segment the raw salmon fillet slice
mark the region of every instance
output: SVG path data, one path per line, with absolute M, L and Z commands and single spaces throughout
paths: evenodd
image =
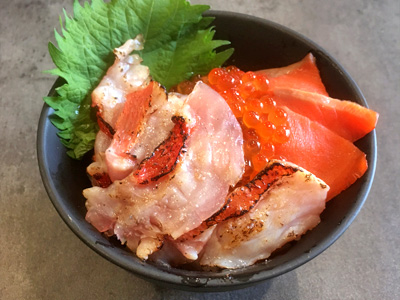
M 363 137 L 375 128 L 378 120 L 379 114 L 374 111 L 360 105 L 354 102 L 335 99 L 315 93 L 295 89 L 278 87 L 274 89 L 274 100 L 280 105 L 286 106 L 293 111 L 321 124 L 346 139 L 353 142 Z
M 274 68 L 263 70 L 256 72 L 262 74 L 267 75 L 269 82 L 270 89 L 272 90 L 278 87 L 292 88 L 306 91 L 313 92 L 326 96 L 328 96 L 328 94 L 320 76 L 320 73 L 316 65 L 316 60 L 314 56 L 310 53 L 300 61 L 285 67 L 278 68 Z
M 291 130 L 291 134 L 288 142 L 275 146 L 275 154 L 274 158 L 283 158 L 306 169 L 325 182 L 331 187 L 328 193 L 327 200 L 331 199 L 350 186 L 365 173 L 368 167 L 366 157 L 364 153 L 356 147 L 353 143 L 320 124 L 306 117 L 296 113 L 286 107 L 282 107 L 287 112 Z

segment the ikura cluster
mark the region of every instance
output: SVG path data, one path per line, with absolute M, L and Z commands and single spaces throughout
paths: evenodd
M 285 111 L 277 106 L 269 87 L 269 83 L 268 78 L 264 75 L 251 72 L 245 72 L 234 66 L 230 66 L 225 68 L 214 68 L 208 75 L 208 84 L 222 95 L 241 124 L 244 136 L 244 148 L 246 164 L 246 169 L 243 179 L 248 180 L 263 169 L 267 163 L 269 159 L 274 158 L 275 145 L 286 143 L 290 137 L 290 129 L 287 115 Z

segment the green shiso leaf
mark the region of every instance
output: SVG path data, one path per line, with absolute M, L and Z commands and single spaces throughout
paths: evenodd
M 143 64 L 148 66 L 153 78 L 168 88 L 196 74 L 206 74 L 210 69 L 220 66 L 231 56 L 233 49 L 229 48 L 217 53 L 216 49 L 230 43 L 227 41 L 213 40 L 215 31 L 209 26 L 213 19 L 201 15 L 210 8 L 205 5 L 191 5 L 187 0 L 116 0 L 106 3 L 102 0 L 95 0 L 81 4 L 75 0 L 73 7 L 73 17 L 68 16 L 67 12 L 63 11 L 64 23 L 60 16 L 61 34 L 55 31 L 57 47 L 49 42 L 48 49 L 56 68 L 46 72 L 63 78 L 66 83 L 56 89 L 56 96 L 43 98 L 45 102 L 55 110 L 50 120 L 59 130 L 58 134 L 62 142 L 68 149 L 67 153 L 72 158 L 81 159 L 86 152 L 90 151 L 93 147 L 98 127 L 91 111 L 91 93 L 114 61 L 113 49 L 120 46 L 127 40 L 142 34 L 145 40 L 145 48 L 139 53 L 143 59 Z

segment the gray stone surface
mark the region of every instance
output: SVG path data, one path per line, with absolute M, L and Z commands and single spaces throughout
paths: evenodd
M 213 9 L 234 11 L 251 14 L 277 22 L 304 34 L 325 48 L 344 66 L 357 82 L 371 107 L 381 113 L 377 133 L 379 150 L 376 177 L 367 202 L 354 222 L 341 238 L 324 253 L 302 267 L 268 282 L 248 289 L 226 293 L 198 294 L 160 288 L 144 281 L 106 261 L 83 244 L 65 225 L 52 206 L 42 185 L 37 166 L 35 144 L 37 124 L 42 106 L 42 98 L 50 88 L 55 78 L 41 72 L 53 67 L 47 51 L 47 42 L 53 40 L 53 28 L 59 28 L 58 16 L 64 8 L 71 13 L 72 0 L 0 0 L 0 130 L 1 134 L 0 157 L 0 299 L 400 299 L 400 233 L 400 196 L 399 164 L 400 158 L 400 63 L 400 2 L 396 0 L 356 0 L 352 1 L 290 0 L 282 1 L 204 0 L 191 2 L 210 4 Z

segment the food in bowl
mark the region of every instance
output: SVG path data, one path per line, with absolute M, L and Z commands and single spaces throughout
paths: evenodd
M 166 91 L 159 83 L 151 80 L 148 68 L 140 64 L 138 55 L 128 55 L 136 48 L 142 49 L 142 35 L 114 50 L 116 60 L 92 94 L 92 104 L 96 109 L 100 130 L 96 137 L 94 161 L 87 169 L 95 187 L 83 190 L 88 211 L 85 219 L 102 232 L 115 236 L 142 259 L 155 259 L 169 264 L 198 263 L 203 266 L 229 268 L 245 267 L 268 257 L 273 252 L 316 226 L 327 201 L 337 195 L 365 173 L 367 166 L 365 155 L 351 142 L 370 132 L 375 126 L 378 114 L 357 104 L 329 98 L 321 81 L 311 53 L 300 62 L 282 69 L 253 72 L 244 72 L 235 67 L 212 69 L 206 78 L 196 76 L 191 89 L 188 81 L 177 85 L 176 91 L 186 89 L 187 94 Z
M 241 124 L 240 123 L 238 119 L 237 121 L 239 124 L 240 125 L 243 125 Z M 180 126 L 179 123 L 180 122 L 174 123 L 179 125 L 177 126 Z M 201 85 L 203 84 L 199 84 L 197 85 Z M 231 111 L 233 111 L 232 108 Z M 281 163 L 280 163 L 281 165 L 283 164 Z M 244 216 L 246 215 L 245 213 Z M 253 70 L 255 70 L 254 68 Z M 243 126 L 239 126 L 241 127 Z M 299 172 L 299 174 L 300 174 L 300 173 Z M 321 185 L 320 184 L 320 186 L 321 186 Z M 261 202 L 260 201 L 260 203 L 261 203 Z M 254 213 L 254 210 L 253 211 Z

